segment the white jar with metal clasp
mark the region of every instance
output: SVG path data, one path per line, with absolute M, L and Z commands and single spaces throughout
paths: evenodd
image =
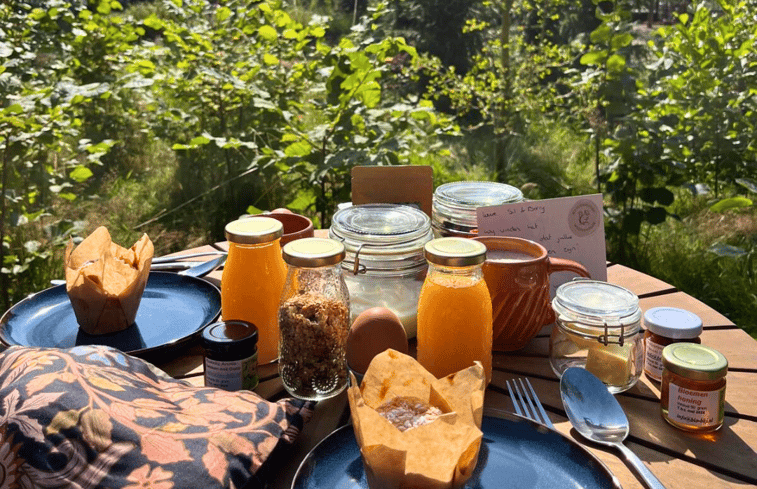
M 379 306 L 388 308 L 398 315 L 409 338 L 415 337 L 417 326 L 417 305 L 421 287 L 425 278 L 428 266 L 423 254 L 423 246 L 433 238 L 429 216 L 415 207 L 393 204 L 365 204 L 348 207 L 335 212 L 329 232 L 329 237 L 343 242 L 347 253 L 342 265 L 351 300 L 351 315 L 353 320 L 366 309 Z
M 591 372 L 606 384 L 610 392 L 617 393 L 630 389 L 639 380 L 644 364 L 643 336 L 641 332 L 641 314 L 638 297 L 632 292 L 620 286 L 596 280 L 578 279 L 559 286 L 551 305 L 557 318 L 550 339 L 549 357 L 552 369 L 559 377 L 568 367 L 582 367 Z

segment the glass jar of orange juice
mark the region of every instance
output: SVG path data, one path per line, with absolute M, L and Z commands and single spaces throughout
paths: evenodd
M 419 296 L 417 335 L 417 359 L 428 371 L 439 378 L 469 367 L 479 360 L 485 369 L 488 382 L 492 378 L 492 307 L 489 292 L 483 277 L 482 266 L 486 256 L 486 247 L 483 243 L 465 238 L 445 237 L 429 241 L 424 248 L 424 253 L 430 267 Z
M 258 217 L 254 219 L 240 219 L 228 223 L 225 228 L 225 235 L 229 243 L 229 254 L 222 274 L 221 287 L 221 298 L 222 316 L 224 321 L 241 320 L 254 324 L 258 330 L 258 364 L 272 363 L 278 356 L 279 331 L 278 326 L 278 307 L 286 276 L 286 266 L 282 258 L 280 239 L 283 233 L 283 225 L 276 219 L 265 217 Z

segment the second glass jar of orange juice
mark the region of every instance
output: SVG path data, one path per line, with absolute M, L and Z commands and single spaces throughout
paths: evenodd
M 282 258 L 280 239 L 283 233 L 283 227 L 280 221 L 265 217 L 258 217 L 254 219 L 240 219 L 227 224 L 225 228 L 225 235 L 229 243 L 228 258 L 223 271 L 221 285 L 222 316 L 225 321 L 242 320 L 254 324 L 258 330 L 258 364 L 273 362 L 278 356 L 279 331 L 278 326 L 278 308 L 286 276 L 286 266 Z
M 475 361 L 480 361 L 485 369 L 488 382 L 492 378 L 492 307 L 489 292 L 483 277 L 482 266 L 486 256 L 486 248 L 483 243 L 465 238 L 445 237 L 429 241 L 424 248 L 425 257 L 429 263 L 429 269 L 419 297 L 417 336 L 417 360 L 432 374 L 440 378 L 473 365 Z

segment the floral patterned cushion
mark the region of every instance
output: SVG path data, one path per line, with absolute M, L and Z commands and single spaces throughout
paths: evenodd
M 280 440 L 291 441 L 312 411 L 313 403 L 286 399 L 272 403 L 249 391 L 229 392 L 213 388 L 195 387 L 183 381 L 172 379 L 149 364 L 111 348 L 100 346 L 85 346 L 65 350 L 12 347 L 0 353 L 0 488 L 98 487 L 117 488 L 194 488 L 243 487 L 260 467 Z

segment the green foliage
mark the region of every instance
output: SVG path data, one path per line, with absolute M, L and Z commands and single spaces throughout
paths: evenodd
M 445 150 L 427 137 L 454 134 L 456 128 L 425 102 L 396 94 L 392 87 L 406 82 L 406 66 L 416 58 L 415 50 L 399 38 L 372 38 L 370 22 L 354 27 L 352 35 L 335 45 L 325 44 L 326 18 L 314 17 L 303 25 L 283 10 L 281 1 L 261 2 L 229 1 L 219 5 L 199 0 L 164 0 L 125 13 L 117 2 L 104 0 L 89 6 L 57 0 L 38 7 L 18 2 L 0 7 L 3 28 L 0 32 L 0 86 L 3 94 L 0 117 L 0 149 L 3 199 L 0 258 L 3 296 L 0 300 L 5 308 L 29 292 L 43 288 L 60 267 L 60 249 L 68 237 L 111 222 L 114 239 L 126 244 L 140 229 L 153 229 L 153 235 L 167 238 L 156 245 L 158 252 L 171 250 L 173 229 L 192 229 L 202 243 L 222 239 L 223 225 L 250 207 L 264 209 L 285 206 L 318 216 L 325 226 L 339 201 L 349 200 L 349 171 L 356 164 L 407 164 L 411 158 L 434 158 Z M 162 195 L 150 191 L 150 184 L 161 185 Z M 134 189 L 134 181 L 143 182 L 143 190 Z
M 737 2 L 718 1 L 718 9 L 713 9 L 708 2 L 699 2 L 693 5 L 690 14 L 683 14 L 675 25 L 660 29 L 659 40 L 651 46 L 655 62 L 649 67 L 652 75 L 647 93 L 649 98 L 660 102 L 649 108 L 648 115 L 654 121 L 664 121 L 665 150 L 671 160 L 684 167 L 685 176 L 691 183 L 703 183 L 713 186 L 716 198 L 722 195 L 724 186 L 732 188 L 738 179 L 755 179 L 757 175 L 757 47 L 757 26 L 753 17 L 757 3 L 753 1 Z

